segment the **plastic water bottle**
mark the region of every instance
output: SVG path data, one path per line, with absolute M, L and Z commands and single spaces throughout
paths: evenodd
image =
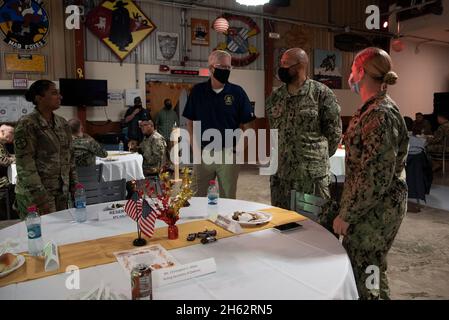
M 119 144 L 119 153 L 122 154 L 123 154 L 124 150 L 124 145 L 122 141 L 120 141 Z
M 28 213 L 26 217 L 25 222 L 27 227 L 28 241 L 28 250 L 30 255 L 35 256 L 43 256 L 43 242 L 41 228 L 41 219 L 34 204 L 27 209 Z
M 218 187 L 215 180 L 211 180 L 209 183 L 208 192 L 207 194 L 208 202 L 209 205 L 216 205 L 218 204 L 219 192 Z
M 82 184 L 77 184 L 75 188 L 76 189 L 75 194 L 75 218 L 76 222 L 81 223 L 85 222 L 87 219 L 86 198 L 84 187 Z

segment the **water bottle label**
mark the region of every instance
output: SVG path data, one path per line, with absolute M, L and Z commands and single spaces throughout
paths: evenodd
M 86 202 L 83 200 L 79 200 L 75 201 L 75 208 L 79 209 L 83 209 L 86 208 Z
M 37 225 L 32 225 L 28 227 L 28 238 L 31 239 L 37 239 L 41 237 L 41 226 L 36 224 Z

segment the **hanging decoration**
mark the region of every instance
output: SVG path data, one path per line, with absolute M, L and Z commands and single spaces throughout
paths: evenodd
M 236 67 L 241 67 L 246 66 L 254 62 L 258 58 L 260 54 L 255 46 L 250 44 L 250 39 L 258 35 L 261 31 L 260 29 L 254 20 L 248 17 L 237 15 L 225 14 L 221 17 L 230 22 L 231 25 L 225 34 L 227 38 L 225 43 L 220 43 L 216 49 L 221 50 L 226 50 L 232 54 L 232 65 Z
M 107 45 L 118 58 L 122 61 L 148 36 L 157 28 L 151 21 L 132 0 L 120 1 L 122 0 L 105 0 L 98 6 L 87 14 L 86 24 L 87 28 Z
M 5 36 L 4 42 L 18 50 L 33 50 L 38 49 L 46 45 L 45 39 L 49 31 L 49 21 L 47 13 L 44 8 L 42 1 L 28 0 L 4 0 L 3 4 L 0 8 L 0 28 Z
M 228 31 L 229 27 L 229 22 L 224 17 L 220 17 L 216 19 L 213 24 L 213 28 L 216 32 L 225 34 Z

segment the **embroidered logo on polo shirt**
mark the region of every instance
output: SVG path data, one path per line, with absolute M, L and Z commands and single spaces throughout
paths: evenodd
M 226 95 L 224 98 L 225 104 L 228 106 L 232 106 L 234 101 L 234 99 L 233 95 Z

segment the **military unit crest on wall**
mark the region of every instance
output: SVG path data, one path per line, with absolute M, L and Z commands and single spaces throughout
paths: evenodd
M 45 39 L 49 31 L 49 18 L 42 1 L 32 0 L 4 0 L 0 8 L 0 28 L 5 37 L 4 41 L 9 45 L 20 50 L 34 50 L 43 47 L 46 43 Z

